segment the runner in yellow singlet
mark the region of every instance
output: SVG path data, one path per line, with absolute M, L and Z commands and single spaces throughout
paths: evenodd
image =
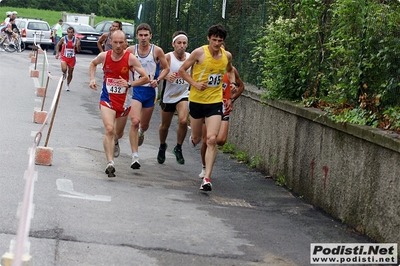
M 193 51 L 190 56 L 183 64 L 179 70 L 179 75 L 191 85 L 189 96 L 189 109 L 192 132 L 189 138 L 189 145 L 193 147 L 201 141 L 202 135 L 202 126 L 204 121 L 207 128 L 207 149 L 205 157 L 206 165 L 206 172 L 201 184 L 200 190 L 205 191 L 211 191 L 212 187 L 210 179 L 217 152 L 216 147 L 216 138 L 220 128 L 223 104 L 222 91 L 223 76 L 226 70 L 231 86 L 236 83 L 232 65 L 232 55 L 221 47 L 226 37 L 227 33 L 225 29 L 222 25 L 214 25 L 209 28 L 207 36 L 209 44 L 198 48 Z M 185 72 L 192 66 L 192 74 Z

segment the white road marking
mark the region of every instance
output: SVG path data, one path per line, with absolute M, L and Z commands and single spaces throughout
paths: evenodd
M 40 87 L 39 78 L 33 78 L 34 86 L 35 88 L 39 88 Z
M 98 195 L 89 195 L 87 194 L 74 191 L 72 181 L 67 179 L 58 179 L 56 180 L 57 188 L 58 190 L 64 192 L 68 193 L 70 195 L 63 194 L 59 194 L 60 196 L 65 197 L 81 199 L 87 200 L 104 201 L 108 202 L 112 201 L 110 196 Z

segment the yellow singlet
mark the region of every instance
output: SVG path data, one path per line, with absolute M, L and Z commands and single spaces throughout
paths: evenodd
M 204 50 L 205 56 L 203 62 L 200 64 L 194 63 L 192 70 L 192 77 L 195 81 L 200 82 L 206 82 L 208 83 L 207 87 L 204 91 L 200 91 L 191 85 L 189 96 L 189 101 L 192 102 L 204 104 L 211 104 L 215 103 L 222 102 L 222 92 L 223 76 L 225 72 L 228 61 L 225 50 L 221 48 L 222 55 L 220 59 L 217 60 L 213 58 L 208 48 L 208 45 L 201 46 Z

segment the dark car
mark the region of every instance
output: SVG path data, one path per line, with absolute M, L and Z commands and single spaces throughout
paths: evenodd
M 129 45 L 135 44 L 134 43 L 135 31 L 134 25 L 130 23 L 126 22 L 122 22 L 122 30 L 125 34 Z M 95 25 L 94 28 L 96 31 L 102 34 L 104 33 L 108 33 L 113 21 L 102 21 Z
M 75 32 L 75 36 L 80 39 L 81 46 L 81 50 L 88 50 L 92 51 L 93 54 L 98 54 L 99 52 L 98 45 L 97 47 L 97 42 L 101 34 L 97 32 L 94 28 L 87 24 L 72 22 L 64 22 L 62 26 L 62 32 L 63 36 L 67 35 L 67 30 L 69 27 L 73 27 Z

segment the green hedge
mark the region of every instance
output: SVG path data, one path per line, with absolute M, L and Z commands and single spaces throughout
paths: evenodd
M 263 29 L 253 51 L 253 62 L 262 68 L 262 84 L 266 91 L 265 96 L 274 99 L 286 99 L 305 102 L 309 106 L 319 107 L 329 112 L 336 121 L 378 126 L 383 128 L 398 129 L 398 106 L 400 102 L 399 72 L 400 34 L 400 3 L 395 1 L 361 0 L 331 0 L 319 1 L 304 0 L 300 1 L 269 1 L 270 20 Z

